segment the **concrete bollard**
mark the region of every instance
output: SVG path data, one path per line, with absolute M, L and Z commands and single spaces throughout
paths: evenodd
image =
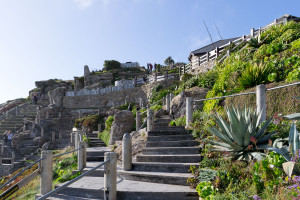
M 110 160 L 109 162 L 105 164 L 104 181 L 104 199 L 111 200 L 116 200 L 117 193 L 116 186 L 117 173 L 116 169 L 117 165 L 117 160 L 116 153 L 114 152 L 106 152 L 104 156 L 104 161 Z
M 141 127 L 142 123 L 141 119 L 141 115 L 139 111 L 137 111 L 136 114 L 136 130 L 137 132 L 140 127 Z
M 132 166 L 132 142 L 131 138 L 130 133 L 126 133 L 123 135 L 122 146 L 122 166 L 124 171 L 128 171 L 131 170 Z
M 55 142 L 55 138 L 56 134 L 55 131 L 52 131 L 52 142 Z
M 76 150 L 78 148 L 78 144 L 80 140 L 79 139 L 79 131 L 76 131 L 75 133 L 75 137 L 74 144 Z
M 191 97 L 187 97 L 186 100 L 186 127 L 188 127 L 191 122 L 192 124 L 193 120 L 193 114 L 192 103 L 192 99 Z
M 170 97 L 171 99 L 170 93 L 169 93 L 166 98 L 166 111 L 168 115 L 170 112 Z
M 52 151 L 47 150 L 41 152 L 41 157 L 45 159 L 41 160 L 39 167 L 40 171 L 40 191 L 41 195 L 44 195 L 51 191 L 52 191 L 52 179 L 53 175 L 52 170 L 52 158 L 53 156 Z
M 261 112 L 262 112 L 261 117 L 261 119 L 259 123 L 261 123 L 266 120 L 266 86 L 263 84 L 256 86 L 256 100 L 257 110 L 257 114 Z
M 80 148 L 80 149 L 77 151 L 78 159 L 77 158 L 78 162 L 78 169 L 79 171 L 83 171 L 84 168 L 84 145 L 85 142 L 80 141 L 79 143 L 79 149 Z M 83 148 L 81 148 L 80 147 L 82 147 L 83 147 Z
M 44 137 L 44 129 L 45 128 L 41 127 L 41 137 Z
M 154 130 L 153 129 L 153 123 L 152 125 L 153 117 L 153 110 L 152 109 L 148 109 L 147 112 L 147 132 Z
M 15 152 L 13 150 L 11 160 L 11 169 L 14 168 L 15 156 Z

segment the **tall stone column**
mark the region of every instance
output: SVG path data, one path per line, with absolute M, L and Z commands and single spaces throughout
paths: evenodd
M 86 142 L 80 141 L 79 143 L 79 147 L 80 149 L 78 151 L 78 169 L 79 171 L 83 171 L 84 167 L 84 143 Z
M 154 130 L 153 129 L 153 123 L 152 125 L 153 117 L 153 110 L 152 109 L 148 109 L 147 112 L 147 132 Z

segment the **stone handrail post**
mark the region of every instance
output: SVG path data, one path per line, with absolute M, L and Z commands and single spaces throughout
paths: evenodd
M 136 131 L 139 129 L 142 124 L 141 117 L 141 115 L 139 111 L 137 111 L 136 114 Z
M 4 145 L 4 140 L 1 140 L 1 153 L 2 155 L 4 151 L 4 147 L 5 143 Z
M 55 142 L 55 138 L 56 134 L 55 131 L 52 131 L 52 142 Z
M 253 37 L 254 37 L 254 28 L 251 28 L 250 32 L 250 36 Z
M 46 150 L 47 151 L 43 150 L 41 154 L 41 157 L 44 158 L 44 159 L 40 161 L 39 165 L 40 175 L 40 194 L 43 195 L 47 194 L 48 192 L 52 191 L 52 179 L 53 175 L 52 170 L 52 160 L 53 156 L 52 151 Z
M 104 171 L 105 169 L 104 176 L 104 199 L 111 200 L 116 200 L 117 193 L 116 186 L 117 173 L 116 169 L 117 165 L 117 160 L 116 153 L 114 152 L 106 152 L 104 155 L 104 161 L 110 160 L 109 162 L 105 164 L 105 166 Z
M 192 103 L 192 99 L 191 97 L 187 97 L 186 100 L 186 127 L 188 127 L 191 122 L 192 124 L 193 120 L 193 112 Z
M 170 92 L 168 95 L 167 93 L 166 104 L 166 111 L 168 115 L 170 112 L 170 105 L 171 97 Z
M 257 114 L 261 112 L 262 112 L 261 117 L 260 123 L 261 123 L 266 120 L 266 86 L 263 84 L 256 86 L 256 100 L 257 110 Z
M 153 110 L 152 109 L 148 109 L 147 112 L 147 132 L 154 130 L 153 129 Z
M 74 145 L 76 150 L 78 148 L 78 144 L 80 140 L 79 135 L 80 134 L 79 131 L 76 131 L 75 134 L 75 138 L 74 142 L 75 144 Z
M 44 137 L 44 129 L 45 128 L 41 127 L 41 137 Z
M 14 168 L 15 157 L 15 153 L 16 152 L 12 151 L 11 164 L 11 169 Z
M 132 142 L 131 137 L 129 133 L 125 133 L 123 136 L 122 145 L 122 166 L 124 171 L 128 171 L 132 169 Z
M 79 147 L 83 147 L 84 148 L 80 148 L 77 153 L 78 155 L 78 160 L 77 158 L 78 162 L 78 169 L 79 171 L 83 171 L 84 167 L 85 167 L 85 163 L 84 158 L 85 158 L 84 154 L 85 150 L 84 151 L 85 143 L 84 141 L 80 141 L 79 143 Z

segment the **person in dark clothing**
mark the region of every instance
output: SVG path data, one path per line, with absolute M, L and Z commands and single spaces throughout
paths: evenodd
M 132 107 L 131 102 L 128 107 L 128 110 L 131 111 L 132 111 Z
M 38 98 L 37 95 L 34 95 L 33 100 L 35 105 L 37 105 Z

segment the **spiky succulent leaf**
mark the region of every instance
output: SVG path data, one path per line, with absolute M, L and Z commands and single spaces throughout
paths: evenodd
M 288 161 L 292 160 L 291 159 L 290 155 L 289 154 L 289 148 L 286 146 L 281 147 L 283 148 L 268 147 L 264 148 L 266 149 L 274 151 L 280 154 Z
M 300 142 L 299 136 L 298 132 L 296 128 L 296 125 L 293 121 L 291 128 L 290 127 L 289 140 L 289 144 L 291 148 L 293 155 L 299 150 Z
M 294 113 L 292 114 L 290 114 L 283 117 L 287 118 L 289 120 L 300 120 L 300 113 Z

